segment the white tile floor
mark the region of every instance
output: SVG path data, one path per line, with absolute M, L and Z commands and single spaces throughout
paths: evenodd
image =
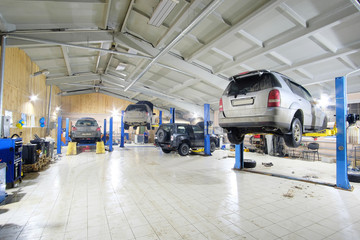
M 360 239 L 360 184 L 352 184 L 355 188 L 353 192 L 344 191 L 329 187 L 240 171 L 233 171 L 234 158 L 224 158 L 228 153 L 218 150 L 210 157 L 194 155 L 182 157 L 175 153 L 165 154 L 153 147 L 129 147 L 122 149 L 115 147 L 114 152 L 98 155 L 93 152 L 84 152 L 76 156 L 65 156 L 44 171 L 27 175 L 19 187 L 6 191 L 10 194 L 5 203 L 0 206 L 0 239 L 165 239 L 349 239 Z M 315 163 L 325 180 L 334 181 L 332 170 L 335 165 L 324 163 Z M 283 165 L 275 159 L 252 153 L 246 153 L 245 158 L 257 159 L 261 169 L 261 162 L 274 161 L 273 171 L 281 171 L 274 167 Z M 296 171 L 300 176 L 308 173 L 297 160 L 288 160 L 283 163 L 285 173 L 291 165 L 296 166 Z M 328 176 L 324 170 L 330 168 Z M 293 197 L 283 197 L 288 193 Z

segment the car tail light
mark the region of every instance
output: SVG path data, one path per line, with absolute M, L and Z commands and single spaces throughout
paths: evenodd
M 280 107 L 280 93 L 278 89 L 274 89 L 269 92 L 268 101 L 268 107 Z
M 101 128 L 99 127 L 95 130 L 97 131 L 101 131 Z
M 76 127 L 72 127 L 72 131 L 76 131 L 78 129 Z
M 149 116 L 150 115 L 149 112 L 146 112 L 146 115 Z
M 222 98 L 220 98 L 219 105 L 219 111 L 222 112 L 223 112 L 223 103 Z

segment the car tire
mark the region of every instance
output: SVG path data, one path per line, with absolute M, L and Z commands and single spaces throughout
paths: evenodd
M 167 154 L 171 152 L 171 150 L 162 148 L 162 150 L 164 153 L 168 153 Z
M 358 171 L 356 171 L 348 170 L 348 180 L 351 182 L 360 183 L 360 172 Z
M 178 151 L 179 155 L 184 156 L 188 155 L 189 153 L 190 148 L 188 144 L 187 143 L 183 143 L 179 145 Z
M 214 141 L 211 141 L 210 144 L 210 151 L 211 153 L 215 151 L 216 149 L 216 145 Z
M 149 129 L 150 131 L 151 127 L 150 123 L 147 123 L 146 125 L 148 131 Z
M 245 136 L 245 134 L 241 134 L 236 128 L 234 129 L 232 129 L 227 133 L 228 139 L 232 144 L 239 144 L 243 143 Z
M 161 143 L 166 141 L 168 137 L 168 132 L 163 129 L 159 129 L 156 135 L 157 135 L 157 139 L 159 143 L 160 142 Z
M 299 146 L 300 146 L 302 139 L 302 134 L 303 134 L 302 130 L 302 126 L 301 122 L 298 118 L 294 118 L 291 124 L 291 132 L 290 134 L 286 134 L 283 136 L 286 144 L 289 147 L 296 148 Z
M 256 166 L 256 161 L 249 159 L 244 159 L 244 168 L 255 168 Z
M 133 130 L 136 130 L 137 128 L 137 126 L 133 126 Z
M 124 124 L 124 130 L 129 130 L 129 125 L 125 123 Z

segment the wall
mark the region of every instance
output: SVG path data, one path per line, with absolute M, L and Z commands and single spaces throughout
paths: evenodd
M 120 139 L 121 115 L 121 111 L 126 109 L 129 104 L 133 104 L 132 102 L 99 93 L 90 93 L 92 94 L 87 94 L 67 96 L 63 96 L 61 100 L 62 111 L 63 121 L 63 125 L 65 128 L 65 119 L 69 117 L 70 123 L 75 124 L 76 120 L 82 117 L 92 117 L 97 120 L 99 125 L 103 127 L 104 123 L 104 119 L 107 119 L 107 132 L 109 129 L 109 118 L 113 116 L 113 130 L 115 139 Z M 149 130 L 149 141 L 152 142 L 154 141 L 154 130 Z M 139 132 L 139 130 L 133 131 L 131 127 L 128 131 L 131 139 L 132 139 L 133 135 Z M 159 117 L 159 110 L 154 108 L 155 117 Z M 113 115 L 114 112 L 118 114 Z
M 43 116 L 47 121 L 47 114 L 48 100 L 50 91 L 50 87 L 45 85 L 45 76 L 41 75 L 34 77 L 30 77 L 34 72 L 39 71 L 39 67 L 29 58 L 23 50 L 16 48 L 7 48 L 5 52 L 4 92 L 3 99 L 3 115 L 5 114 L 5 110 L 12 112 L 13 125 L 10 131 L 11 135 L 16 133 L 22 137 L 24 143 L 28 143 L 32 139 L 34 134 L 36 134 L 41 137 L 45 137 L 47 127 L 41 128 L 39 121 Z M 60 105 L 61 97 L 56 95 L 60 90 L 57 87 L 53 87 L 52 96 L 52 104 L 51 109 L 53 110 Z M 17 129 L 16 124 L 21 118 L 21 114 L 26 114 L 26 120 L 27 124 L 21 129 Z M 38 100 L 34 102 L 31 102 L 29 97 L 34 94 L 38 96 Z M 51 135 L 56 141 L 56 129 L 51 131 Z M 35 121 L 34 126 L 31 126 L 31 116 L 33 116 Z

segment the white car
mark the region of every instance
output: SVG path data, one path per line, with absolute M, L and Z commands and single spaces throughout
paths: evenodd
M 236 75 L 230 78 L 231 81 L 223 94 L 219 104 L 219 125 L 228 132 L 229 141 L 234 144 L 239 144 L 243 142 L 245 134 L 252 133 L 270 133 L 279 135 L 284 137 L 285 143 L 290 147 L 298 147 L 301 142 L 303 132 L 315 132 L 323 129 L 327 127 L 327 118 L 324 112 L 318 107 L 310 94 L 307 90 L 284 75 L 277 72 L 265 70 L 257 70 Z

